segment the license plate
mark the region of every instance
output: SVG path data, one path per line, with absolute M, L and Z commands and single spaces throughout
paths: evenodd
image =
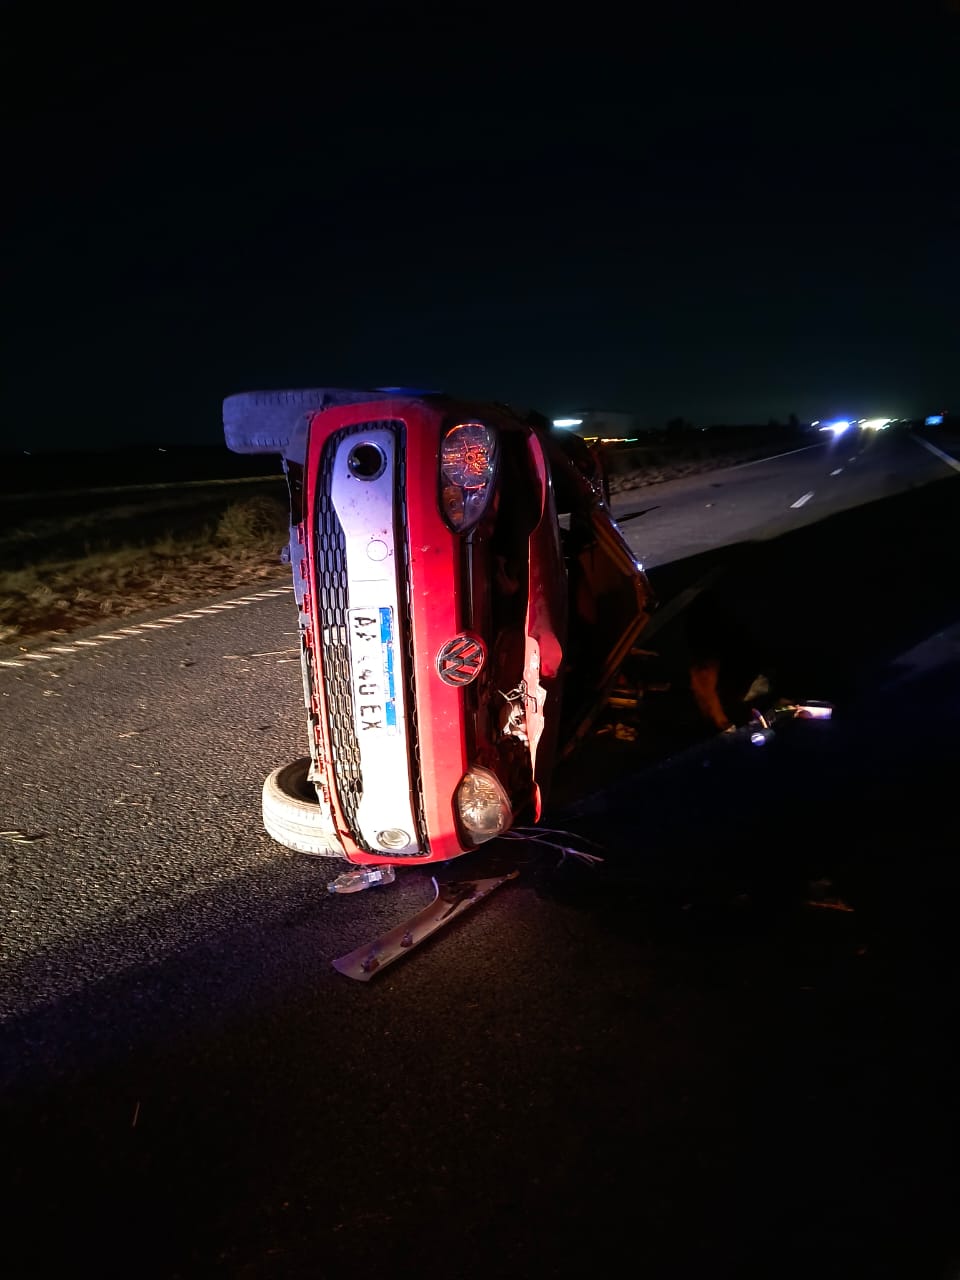
M 393 612 L 389 606 L 369 609 L 352 609 L 348 611 L 352 667 L 355 723 L 360 744 L 397 733 L 396 680 L 397 676 Z

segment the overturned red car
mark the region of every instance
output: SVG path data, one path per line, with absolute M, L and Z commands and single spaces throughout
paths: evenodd
M 290 561 L 298 607 L 309 757 L 276 768 L 263 785 L 265 829 L 283 845 L 305 853 L 344 857 L 352 864 L 412 865 L 447 861 L 540 815 L 556 759 L 578 741 L 602 711 L 619 671 L 654 607 L 649 584 L 611 517 L 595 462 L 580 438 L 509 406 L 397 389 L 369 391 L 325 389 L 240 393 L 224 401 L 224 435 L 231 450 L 281 455 L 291 501 Z

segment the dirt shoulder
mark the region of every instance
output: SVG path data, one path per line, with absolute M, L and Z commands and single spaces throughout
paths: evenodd
M 228 555 L 216 550 L 163 556 L 149 555 L 127 561 L 118 556 L 112 563 L 68 564 L 51 569 L 33 589 L 18 592 L 4 589 L 0 595 L 0 645 L 34 647 L 39 642 L 54 640 L 98 624 L 106 628 L 153 609 L 189 603 L 269 580 L 276 581 L 283 572 L 274 548 L 269 556 L 249 550 Z
M 106 627 L 151 610 L 191 602 L 283 576 L 279 553 L 288 536 L 286 503 L 278 497 L 257 496 L 228 505 L 214 525 L 199 532 L 176 527 L 147 543 L 105 547 L 89 551 L 81 544 L 75 553 L 34 560 L 21 554 L 15 567 L 0 571 L 0 645 L 28 648 L 98 624 Z M 22 543 L 28 552 L 37 531 L 24 523 Z M 142 531 L 142 522 L 134 518 L 130 534 Z M 115 514 L 117 508 L 104 508 L 104 523 Z

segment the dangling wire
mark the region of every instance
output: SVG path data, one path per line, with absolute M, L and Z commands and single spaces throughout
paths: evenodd
M 596 848 L 603 847 L 578 834 L 549 828 L 515 828 L 505 834 L 503 838 L 522 841 L 542 847 L 558 850 L 561 856 L 556 865 L 558 869 L 568 858 L 576 861 L 585 866 L 596 867 L 605 862 L 603 857 L 569 845 L 543 838 L 547 835 L 555 835 L 589 844 Z

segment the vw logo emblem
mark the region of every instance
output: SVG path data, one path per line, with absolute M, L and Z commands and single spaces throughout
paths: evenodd
M 484 646 L 480 640 L 467 634 L 461 634 L 445 644 L 438 653 L 436 663 L 440 679 L 449 686 L 462 687 L 472 682 L 480 672 L 485 658 Z

